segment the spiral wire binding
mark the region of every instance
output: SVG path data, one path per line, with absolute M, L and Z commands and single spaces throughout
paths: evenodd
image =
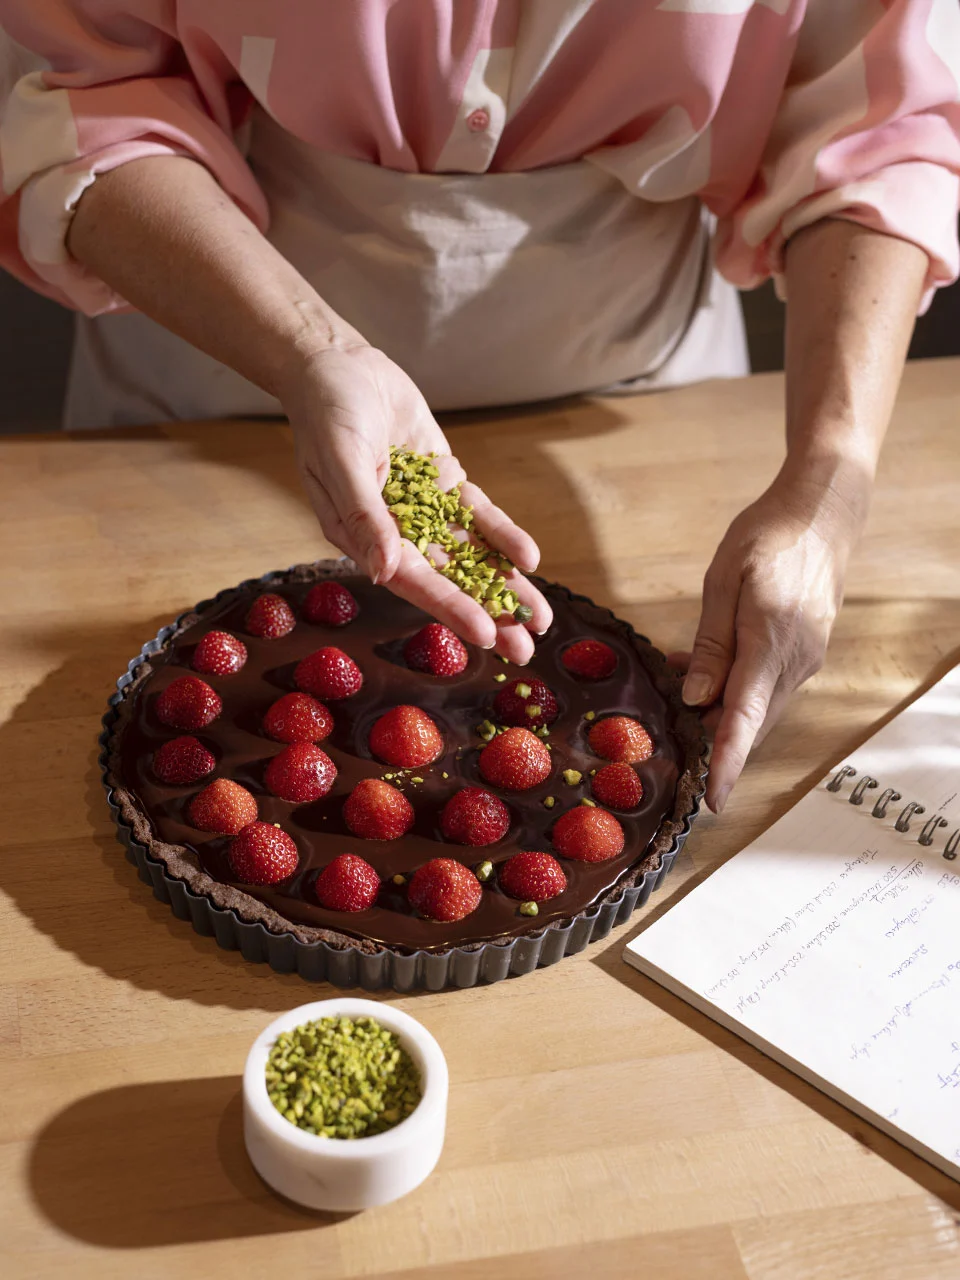
M 852 793 L 849 799 L 849 803 L 859 806 L 863 804 L 865 790 L 876 788 L 879 781 L 865 774 L 856 784 Z
M 911 801 L 904 808 L 895 823 L 895 829 L 900 832 L 905 833 L 909 831 L 910 827 L 910 819 L 915 814 L 919 815 L 925 812 L 925 807 L 918 802 Z
M 940 815 L 934 815 L 925 822 L 917 837 L 918 844 L 928 848 L 934 844 L 934 838 L 939 829 L 950 825 L 948 820 Z M 894 824 L 895 831 L 909 833 L 912 818 L 926 813 L 924 805 L 917 801 L 909 801 L 904 805 Z M 848 803 L 860 807 L 864 802 L 865 791 L 879 787 L 879 781 L 865 773 L 856 782 L 847 798 Z M 871 810 L 871 816 L 883 820 L 886 816 L 889 805 L 903 800 L 901 794 L 893 788 L 887 788 L 878 797 Z M 845 782 L 857 776 L 857 769 L 846 763 L 838 769 L 826 786 L 827 791 L 839 793 Z M 940 856 L 948 860 L 956 860 L 960 846 L 960 826 L 950 834 Z
M 888 804 L 898 802 L 902 798 L 901 793 L 893 788 L 888 788 L 882 792 L 873 807 L 872 816 L 876 818 L 885 818 L 887 810 Z

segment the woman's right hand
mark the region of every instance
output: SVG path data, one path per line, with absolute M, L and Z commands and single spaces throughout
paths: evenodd
M 494 549 L 528 572 L 539 560 L 537 545 L 465 477 L 420 392 L 406 374 L 336 314 L 223 191 L 206 167 L 184 156 L 153 156 L 129 161 L 100 176 L 83 192 L 69 228 L 68 247 L 72 256 L 121 298 L 279 399 L 293 427 L 298 461 L 308 495 L 327 538 L 380 582 L 456 630 L 467 642 L 498 649 L 507 659 L 522 664 L 530 659 L 534 646 L 527 627 L 502 619 L 495 622 L 484 609 L 434 569 L 409 541 L 402 539 L 380 493 L 389 473 L 391 444 L 436 455 L 444 489 L 460 483 L 463 503 L 474 508 L 475 525 Z M 551 608 L 533 585 L 519 573 L 506 575 L 521 601 L 531 608 L 530 631 L 543 632 L 551 622 Z
M 298 464 L 306 490 L 326 538 L 365 569 L 370 577 L 451 627 L 467 642 L 497 650 L 510 661 L 524 665 L 533 653 L 532 633 L 544 633 L 553 618 L 550 607 L 537 588 L 518 572 L 507 575 L 509 585 L 534 613 L 526 628 L 507 616 L 498 623 L 478 604 L 430 565 L 412 543 L 402 538 L 381 494 L 390 470 L 390 445 L 399 445 L 421 454 L 435 453 L 440 475 L 438 482 L 445 490 L 460 482 L 462 503 L 473 508 L 476 527 L 488 543 L 521 569 L 531 572 L 537 567 L 540 553 L 534 541 L 467 479 L 423 397 L 411 379 L 380 350 L 359 342 L 333 346 L 294 358 L 277 391 L 293 429 Z

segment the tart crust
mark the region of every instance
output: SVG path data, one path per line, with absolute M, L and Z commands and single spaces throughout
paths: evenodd
M 354 949 L 371 956 L 388 950 L 403 955 L 415 954 L 416 948 L 404 948 L 326 928 L 311 927 L 292 920 L 250 894 L 215 879 L 202 868 L 197 854 L 185 846 L 161 841 L 135 795 L 123 782 L 121 751 L 124 732 L 137 706 L 136 694 L 159 666 L 146 655 L 131 663 L 132 678 L 121 690 L 112 725 L 105 735 L 106 754 L 104 778 L 122 822 L 149 857 L 163 864 L 169 875 L 186 883 L 194 894 L 208 898 L 217 908 L 235 913 L 242 922 L 261 924 L 274 935 L 291 934 L 298 942 L 308 945 L 322 943 L 339 950 Z M 699 716 L 682 703 L 679 678 L 667 665 L 664 655 L 628 624 L 586 597 L 535 577 L 537 585 L 597 610 L 601 617 L 599 632 L 612 631 L 630 645 L 674 715 L 673 731 L 681 746 L 683 766 L 676 784 L 673 804 L 640 857 L 626 869 L 598 901 L 610 904 L 660 866 L 663 855 L 687 832 L 698 811 L 704 790 L 706 745 Z M 265 577 L 255 585 L 262 590 L 288 584 L 311 584 L 322 579 L 355 577 L 360 571 L 352 560 L 342 559 L 303 564 Z M 597 906 L 597 901 L 579 912 L 536 928 L 509 932 L 485 941 L 457 943 L 431 949 L 438 956 L 453 950 L 470 951 L 510 944 L 519 937 L 538 938 L 546 931 L 565 927 Z M 216 604 L 220 606 L 252 589 L 246 582 L 182 615 L 167 632 L 156 653 L 164 654 Z

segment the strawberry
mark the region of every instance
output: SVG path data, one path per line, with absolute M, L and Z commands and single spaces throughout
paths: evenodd
M 258 818 L 257 804 L 250 792 L 232 780 L 220 778 L 208 784 L 191 802 L 188 812 L 190 823 L 196 828 L 217 833 L 235 835 Z
M 404 658 L 410 668 L 436 676 L 449 677 L 461 673 L 467 665 L 468 653 L 460 639 L 447 627 L 435 622 L 427 625 L 408 639 L 404 646 Z
M 564 856 L 583 862 L 600 862 L 617 856 L 623 851 L 625 839 L 623 830 L 617 819 L 606 810 L 584 806 L 579 806 L 564 813 L 554 826 L 551 838 L 556 849 Z
M 589 744 L 595 754 L 609 760 L 626 763 L 646 761 L 653 754 L 653 743 L 648 733 L 639 721 L 628 716 L 616 715 L 597 721 L 589 731 Z
M 447 858 L 436 858 L 418 868 L 412 877 L 408 889 L 408 897 L 411 904 L 420 915 L 437 921 L 450 922 L 462 920 L 476 909 L 482 898 L 482 888 L 474 873 L 461 863 Z
M 535 677 L 516 679 L 502 688 L 494 700 L 494 712 L 497 720 L 507 725 L 534 728 L 553 723 L 559 713 L 555 695 L 543 681 Z
M 599 802 L 612 808 L 624 810 L 634 808 L 639 804 L 643 794 L 643 788 L 640 778 L 630 764 L 623 762 L 616 762 L 604 766 L 593 779 L 592 788 L 593 797 Z
M 270 706 L 263 719 L 263 728 L 268 735 L 276 740 L 287 743 L 323 741 L 331 732 L 334 724 L 333 718 L 328 708 L 308 694 L 296 692 L 284 695 Z
M 296 622 L 295 615 L 286 600 L 274 593 L 264 593 L 253 601 L 246 615 L 245 626 L 249 633 L 260 638 L 275 639 L 285 636 L 294 629 Z
M 567 882 L 561 866 L 553 856 L 545 852 L 525 852 L 514 855 L 499 869 L 498 880 L 503 891 L 511 897 L 524 901 L 543 902 L 555 897 L 565 890 Z
M 527 790 L 544 781 L 551 772 L 551 756 L 544 743 L 526 728 L 513 727 L 498 735 L 481 751 L 479 765 L 482 776 L 493 785 L 514 791 Z
M 434 721 L 419 708 L 409 705 L 401 705 L 393 708 L 378 719 L 371 729 L 369 743 L 372 753 L 388 764 L 403 768 L 424 766 L 435 761 L 443 751 L 443 738 Z
M 303 659 L 295 669 L 293 679 L 298 689 L 322 699 L 340 699 L 355 695 L 362 688 L 363 676 L 357 664 L 343 650 L 329 645 L 320 649 Z
M 317 800 L 329 792 L 337 776 L 337 769 L 330 757 L 320 747 L 308 742 L 299 742 L 286 747 L 273 757 L 265 770 L 264 779 L 267 787 L 274 795 L 291 802 L 302 803 Z
M 236 878 L 245 883 L 253 885 L 271 885 L 285 879 L 295 871 L 299 862 L 297 847 L 293 839 L 277 825 L 255 820 L 243 828 L 231 842 L 228 851 L 228 860 Z
M 463 787 L 449 799 L 440 815 L 440 824 L 444 837 L 459 844 L 478 847 L 496 843 L 507 833 L 510 823 L 509 809 L 499 798 L 479 787 Z
M 585 639 L 574 643 L 565 650 L 562 656 L 563 665 L 572 674 L 589 680 L 599 680 L 610 676 L 616 668 L 618 659 L 612 648 L 603 642 L 593 639 Z
M 247 661 L 247 651 L 245 646 L 238 638 L 227 632 L 215 630 L 207 633 L 196 646 L 191 661 L 192 669 L 205 674 L 226 675 L 238 673 Z
M 170 785 L 183 785 L 197 781 L 211 772 L 216 766 L 215 757 L 194 736 L 181 736 L 163 743 L 153 755 L 153 771 L 161 781 Z
M 414 822 L 414 810 L 408 799 L 396 788 L 379 779 L 366 778 L 358 782 L 344 804 L 343 816 L 348 829 L 355 835 L 361 838 L 377 840 L 393 840 L 405 835 Z
M 341 854 L 333 859 L 320 873 L 315 883 L 315 891 L 320 905 L 329 910 L 351 912 L 362 911 L 373 906 L 379 893 L 380 881 L 376 871 L 366 860 L 354 854 Z
M 329 580 L 317 583 L 309 592 L 303 604 L 303 616 L 309 623 L 333 626 L 344 626 L 353 620 L 359 612 L 359 606 L 353 594 L 339 582 Z
M 155 708 L 157 717 L 162 723 L 178 729 L 195 730 L 205 727 L 218 717 L 222 709 L 222 701 L 209 684 L 195 676 L 183 676 L 172 681 L 156 699 Z

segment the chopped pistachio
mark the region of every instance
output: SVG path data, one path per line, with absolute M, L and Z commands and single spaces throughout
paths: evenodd
M 309 1022 L 279 1035 L 269 1053 L 264 1074 L 268 1097 L 278 1112 L 297 1127 L 323 1138 L 355 1139 L 384 1132 L 407 1117 L 418 1105 L 423 1094 L 419 1071 L 397 1036 L 373 1019 L 332 1016 Z
M 586 797 L 582 797 L 579 803 L 583 806 L 590 807 L 597 807 L 595 802 L 591 799 Z
M 532 687 L 528 684 L 524 682 L 521 682 L 516 685 L 515 690 L 516 694 L 522 699 L 525 699 L 531 696 L 532 692 Z
M 421 784 L 425 781 L 421 776 L 414 776 L 410 779 L 413 784 Z
M 567 785 L 572 786 L 576 786 L 582 782 L 582 773 L 574 769 L 565 769 L 562 776 Z
M 547 809 L 552 809 L 556 803 L 556 798 L 552 795 L 547 795 L 542 802 Z
M 539 911 L 538 904 L 534 901 L 529 901 L 521 904 L 519 908 L 519 914 L 530 917 L 534 917 L 538 915 Z
M 585 714 L 584 718 L 589 721 L 594 721 L 596 714 L 593 710 L 588 710 Z
M 505 656 L 501 654 L 497 654 L 498 659 L 505 664 L 509 665 L 509 660 Z
M 590 770 L 590 772 L 589 776 L 592 777 L 596 776 L 597 771 L 596 768 Z
M 534 720 L 542 714 L 542 707 L 537 704 L 527 704 L 525 708 L 525 712 L 528 717 Z
M 484 607 L 496 619 L 504 613 L 517 615 L 520 620 L 529 621 L 527 606 L 521 606 L 515 592 L 507 588 L 505 575 L 515 569 L 511 561 L 487 545 L 476 529 L 472 507 L 462 505 L 459 484 L 446 492 L 438 485 L 439 471 L 432 460 L 435 455 L 420 455 L 404 448 L 390 446 L 390 472 L 382 493 L 389 510 L 396 519 L 401 536 L 415 544 L 431 565 Z M 429 551 L 434 545 L 444 553 L 445 561 L 439 567 Z M 454 533 L 457 527 L 469 533 L 473 529 L 472 537 L 464 541 Z
M 445 780 L 449 778 L 449 776 L 448 772 L 444 771 L 443 771 L 441 776 Z
M 491 877 L 494 869 L 491 861 L 483 861 L 477 867 L 475 873 L 479 881 L 484 882 L 488 881 Z
M 485 720 L 477 726 L 476 731 L 481 738 L 486 742 L 490 742 L 496 735 L 497 731 L 496 726 L 489 720 Z
M 542 739 L 544 739 L 550 736 L 550 730 L 546 725 L 542 725 L 535 729 L 534 731 L 536 735 Z
M 404 886 L 407 882 L 406 877 L 401 873 L 397 873 L 392 878 L 393 883 L 398 886 Z
M 514 616 L 516 621 L 523 624 L 530 622 L 533 617 L 533 610 L 529 605 L 521 604 L 515 609 Z
M 506 673 L 499 672 L 494 674 L 493 678 L 496 682 L 501 683 L 505 682 L 507 678 Z

